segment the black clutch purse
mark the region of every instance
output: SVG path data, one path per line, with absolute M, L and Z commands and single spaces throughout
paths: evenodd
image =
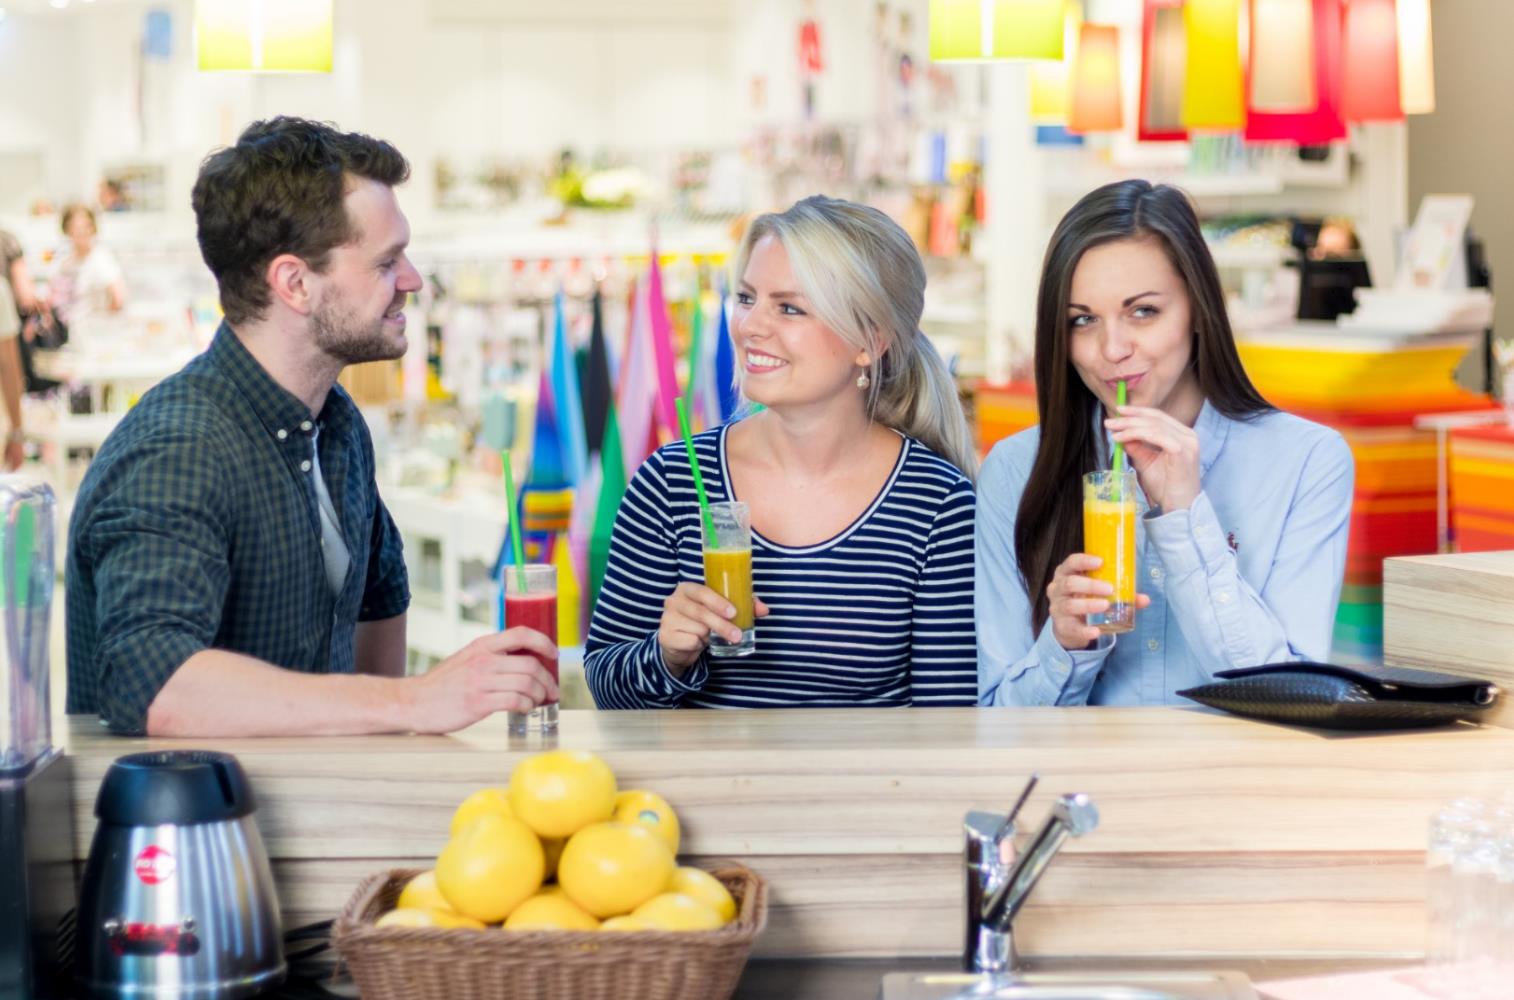
M 1477 717 L 1497 703 L 1501 690 L 1492 682 L 1417 669 L 1382 667 L 1349 667 L 1300 660 L 1217 672 L 1218 681 L 1176 693 L 1202 704 L 1252 718 L 1329 728 L 1358 730 L 1433 726 Z

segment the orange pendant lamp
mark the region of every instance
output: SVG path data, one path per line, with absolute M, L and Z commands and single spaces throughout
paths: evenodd
M 1394 0 L 1348 0 L 1344 7 L 1342 112 L 1346 120 L 1358 122 L 1402 120 L 1404 114 L 1401 102 L 1398 57 L 1397 18 Z
M 1244 101 L 1243 74 L 1240 57 L 1240 0 L 1186 0 L 1184 11 L 1186 35 L 1186 65 L 1182 119 L 1187 127 L 1196 129 L 1235 130 L 1243 127 L 1246 119 Z
M 1189 136 L 1182 122 L 1183 96 L 1186 67 L 1186 38 L 1181 0 L 1145 0 L 1143 13 L 1141 83 L 1137 136 L 1140 141 L 1185 141 Z
M 929 52 L 931 60 L 937 62 L 974 62 L 1008 60 L 1061 60 L 1063 56 L 1064 0 L 931 0 L 929 8 Z
M 1251 0 L 1249 83 L 1249 110 L 1278 113 L 1296 113 L 1310 110 L 1317 105 L 1314 71 L 1314 16 L 1312 0 Z
M 1405 114 L 1420 114 L 1433 112 L 1435 108 L 1430 0 L 1396 0 L 1400 93 L 1402 109 Z
M 1076 62 L 1073 66 L 1068 131 L 1077 134 L 1105 131 L 1117 131 L 1123 127 L 1123 104 L 1119 52 L 1119 29 L 1115 26 L 1085 23 L 1080 28 Z

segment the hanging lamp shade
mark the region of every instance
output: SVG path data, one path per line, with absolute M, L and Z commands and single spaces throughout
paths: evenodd
M 1403 116 L 1399 86 L 1397 22 L 1394 0 L 1350 0 L 1344 7 L 1342 112 L 1348 121 L 1370 121 L 1401 120 Z
M 333 59 L 333 0 L 195 0 L 195 35 L 198 68 L 203 71 L 331 72 Z
M 1138 139 L 1142 141 L 1184 141 L 1189 135 L 1181 122 L 1186 59 L 1186 40 L 1181 0 L 1145 0 L 1143 14 L 1141 83 Z
M 1119 32 L 1116 26 L 1085 23 L 1080 28 L 1076 62 L 1072 72 L 1068 132 L 1079 133 L 1119 130 L 1123 125 L 1121 79 L 1119 53 Z
M 1430 0 L 1396 0 L 1400 93 L 1402 111 L 1406 114 L 1420 114 L 1433 112 L 1435 108 Z
M 1069 111 L 1071 67 L 1075 64 L 1078 38 L 1082 22 L 1082 13 L 1079 0 L 1064 0 L 1063 57 L 1060 61 L 1037 61 L 1030 64 L 1030 113 L 1033 124 L 1066 126 Z
M 1320 145 L 1345 139 L 1348 130 L 1341 114 L 1342 19 L 1341 0 L 1313 0 L 1313 46 L 1316 101 L 1313 109 L 1297 113 L 1276 113 L 1253 110 L 1248 115 L 1244 138 L 1249 143 L 1289 142 L 1305 145 Z
M 1313 109 L 1317 104 L 1314 67 L 1314 16 L 1312 0 L 1251 0 L 1249 83 L 1249 110 L 1269 112 L 1305 112 Z
M 1188 128 L 1223 130 L 1241 129 L 1246 123 L 1243 93 L 1243 74 L 1240 58 L 1240 0 L 1187 0 L 1184 6 L 1186 37 L 1186 62 L 1182 120 Z
M 1059 60 L 1063 58 L 1064 0 L 931 0 L 929 10 L 929 53 L 931 61 L 946 62 L 1012 60 Z

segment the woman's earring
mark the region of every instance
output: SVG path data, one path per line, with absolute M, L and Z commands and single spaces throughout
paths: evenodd
M 871 380 L 868 374 L 864 371 L 856 378 L 856 384 L 859 390 L 865 390 L 869 388 L 871 384 Z

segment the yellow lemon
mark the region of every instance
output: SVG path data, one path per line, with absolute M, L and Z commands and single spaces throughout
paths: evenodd
M 546 929 L 592 931 L 599 927 L 599 921 L 576 904 L 563 892 L 554 888 L 535 895 L 518 906 L 504 923 L 504 930 L 531 930 Z
M 542 838 L 542 843 L 545 859 L 545 878 L 550 879 L 555 878 L 561 854 L 566 843 L 566 838 Z
M 645 925 L 628 914 L 609 918 L 602 922 L 599 926 L 600 931 L 639 931 L 648 929 Z
M 509 817 L 513 815 L 509 805 L 507 789 L 490 787 L 478 790 L 467 797 L 455 811 L 451 820 L 450 835 L 455 837 L 471 822 L 483 815 L 498 815 Z
M 650 826 L 664 841 L 676 858 L 680 845 L 680 824 L 676 814 L 666 800 L 654 792 L 638 789 L 622 791 L 616 797 L 613 819 L 623 822 L 639 822 Z
M 509 803 L 514 815 L 526 823 L 542 838 L 567 838 L 589 824 L 609 820 L 614 809 L 616 786 L 615 776 L 607 764 L 597 756 L 585 752 L 557 750 L 531 756 L 520 762 L 513 771 L 509 791 Z
M 673 857 L 659 837 L 646 825 L 608 822 L 588 826 L 569 839 L 559 862 L 558 882 L 573 900 L 596 917 L 602 918 L 626 913 L 665 890 L 676 866 Z
M 539 890 L 543 882 L 545 862 L 541 844 L 529 827 L 517 819 L 487 814 L 471 823 L 443 849 L 437 860 L 436 883 L 454 911 L 487 923 L 496 923 L 503 920 L 521 903 Z
M 421 927 L 482 929 L 486 926 L 480 922 L 453 912 L 447 909 L 414 907 L 402 907 L 389 911 L 376 921 L 375 927 L 402 927 L 417 928 Z
M 681 866 L 675 872 L 668 887 L 669 892 L 686 895 L 715 911 L 724 924 L 736 918 L 737 906 L 728 889 L 709 872 L 691 866 Z
M 434 869 L 419 874 L 407 883 L 397 899 L 396 907 L 400 909 L 451 909 L 450 905 L 437 887 Z
M 667 892 L 654 897 L 636 908 L 631 915 L 650 929 L 672 931 L 710 930 L 720 928 L 725 923 L 713 909 L 682 893 Z

